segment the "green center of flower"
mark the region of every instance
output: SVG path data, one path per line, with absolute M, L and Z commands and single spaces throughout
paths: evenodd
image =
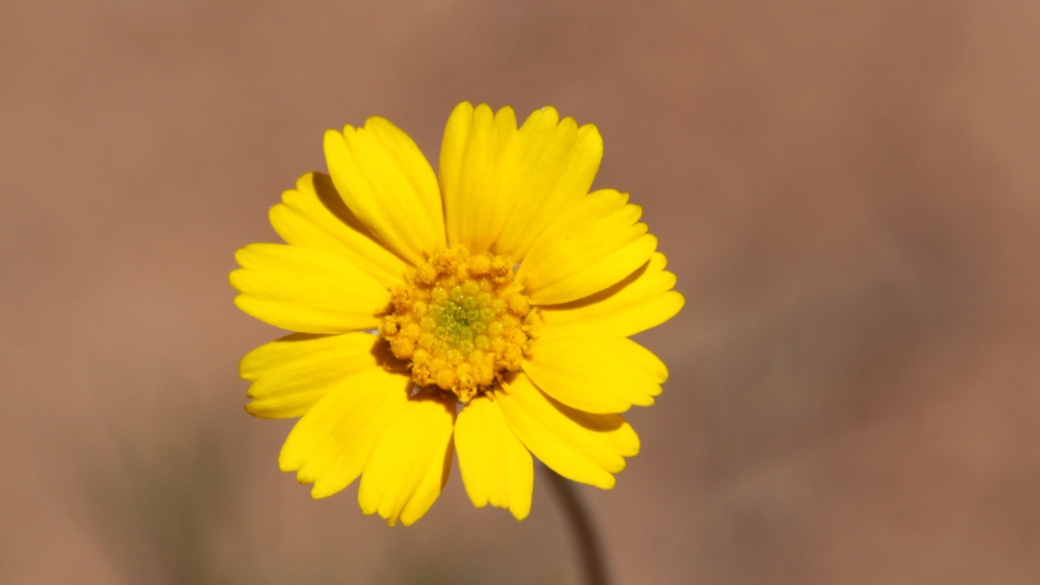
M 458 350 L 466 357 L 475 349 L 486 351 L 490 348 L 490 338 L 501 336 L 504 330 L 503 322 L 495 319 L 507 311 L 507 304 L 505 300 L 492 294 L 492 283 L 488 280 L 468 280 L 461 286 L 457 285 L 449 290 L 440 285 L 433 289 L 427 315 L 420 320 L 420 326 L 424 332 L 430 332 L 453 348 Z
M 412 378 L 422 386 L 434 385 L 451 392 L 464 402 L 489 389 L 501 372 L 519 370 L 528 338 L 525 320 L 534 313 L 514 278 L 515 274 L 505 259 L 488 253 L 470 257 L 464 249 L 449 249 L 439 252 L 408 277 L 406 285 L 397 287 L 392 291 L 391 310 L 379 329 L 397 358 L 411 361 Z

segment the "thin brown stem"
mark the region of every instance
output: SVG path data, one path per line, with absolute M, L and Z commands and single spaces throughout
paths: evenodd
M 585 585 L 609 585 L 609 580 L 598 536 L 588 512 L 572 483 L 547 467 L 540 466 L 557 496 L 577 544 Z

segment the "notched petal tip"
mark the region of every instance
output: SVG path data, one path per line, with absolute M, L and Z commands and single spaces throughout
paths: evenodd
M 353 131 L 352 127 L 348 125 L 344 127 L 343 131 L 332 129 L 325 130 L 323 137 L 323 145 L 325 149 L 326 155 L 328 155 L 330 146 L 338 148 L 341 145 L 345 147 L 343 133 L 349 131 Z

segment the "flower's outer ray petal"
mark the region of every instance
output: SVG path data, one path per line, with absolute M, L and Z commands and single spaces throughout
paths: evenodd
M 363 371 L 377 367 L 377 358 L 374 350 L 379 338 L 367 333 L 351 333 L 339 335 L 316 335 L 295 333 L 258 347 L 242 358 L 239 369 L 241 379 L 252 382 L 247 393 L 252 401 L 245 406 L 250 414 L 262 418 L 292 418 L 304 415 L 308 409 L 335 387 Z
M 594 332 L 586 333 L 545 334 L 532 343 L 530 357 L 525 361 L 523 369 L 534 383 L 549 396 L 571 407 L 591 413 L 617 413 L 627 411 L 632 405 L 647 406 L 654 404 L 654 396 L 661 394 L 661 385 L 668 377 L 667 367 L 653 353 L 627 338 Z
M 290 245 L 325 250 L 341 256 L 349 263 L 363 270 L 386 288 L 402 283 L 407 264 L 373 239 L 363 225 L 345 205 L 336 190 L 329 176 L 321 173 L 307 173 L 299 179 L 295 190 L 284 191 L 281 202 L 270 209 L 270 221 L 276 232 Z
M 390 296 L 389 291 L 366 273 L 334 254 L 322 250 L 275 244 L 250 244 L 236 252 L 236 259 L 242 268 L 231 272 L 228 282 L 241 293 L 235 299 L 235 304 L 246 313 L 274 326 L 305 333 L 341 333 L 378 327 L 378 313 L 386 309 Z
M 486 396 L 480 396 L 470 401 L 459 414 L 455 434 L 455 443 L 458 455 L 460 469 L 466 490 L 474 505 L 479 508 L 488 504 L 509 510 L 519 520 L 525 519 L 530 511 L 533 488 L 534 474 L 532 457 L 507 424 L 497 402 Z
M 534 304 L 554 304 L 570 302 L 601 291 L 619 282 L 645 264 L 656 248 L 657 241 L 655 237 L 646 233 L 646 224 L 636 223 L 641 215 L 641 208 L 627 203 L 628 196 L 613 190 L 600 190 L 569 203 L 556 215 L 531 247 L 517 274 L 517 278 L 525 284 L 525 292 Z
M 448 121 L 443 140 L 438 174 L 445 205 L 448 240 L 453 245 L 461 244 L 474 254 L 487 252 L 505 224 L 516 195 L 520 177 L 516 177 L 518 148 L 516 118 L 512 109 L 506 106 L 494 114 L 485 103 L 475 108 L 466 101 L 456 107 Z
M 515 190 L 509 216 L 492 248 L 493 253 L 507 257 L 513 265 L 522 260 L 535 239 L 556 213 L 567 203 L 588 193 L 601 161 L 603 150 L 602 138 L 594 125 L 584 125 L 579 128 L 573 118 L 566 118 L 561 121 L 555 109 L 546 107 L 531 114 L 507 147 L 507 155 L 500 170 L 504 177 L 508 177 Z
M 515 434 L 531 452 L 553 470 L 566 478 L 605 489 L 611 489 L 615 483 L 614 475 L 625 468 L 624 458 L 638 455 L 640 443 L 637 435 L 628 423 L 618 414 L 592 414 L 571 408 L 547 396 L 533 385 L 526 375 L 519 374 L 501 390 L 496 390 L 495 395 L 505 419 Z
M 342 133 L 330 130 L 325 133 L 325 154 L 332 180 L 347 206 L 362 223 L 388 247 L 403 258 L 415 265 L 422 263 L 426 256 L 445 245 L 445 233 L 440 193 L 434 172 L 416 145 L 406 134 L 383 117 L 368 118 L 363 128 L 345 127 Z
M 425 513 L 438 497 L 449 475 L 453 451 L 452 437 L 456 413 L 455 397 L 438 392 L 422 391 L 409 399 L 395 421 L 382 436 L 370 456 L 360 483 L 358 500 L 365 514 L 379 513 L 392 527 L 399 518 L 404 525 L 411 525 Z
M 684 297 L 673 289 L 676 279 L 674 274 L 664 270 L 667 262 L 663 254 L 656 251 L 645 265 L 614 286 L 574 302 L 557 305 L 539 307 L 546 330 L 581 330 L 598 331 L 625 337 L 633 335 L 661 324 L 677 314 L 684 304 Z
M 379 322 L 377 314 L 386 309 L 390 292 L 367 274 L 334 254 L 320 250 L 275 244 L 250 244 L 236 252 L 236 259 L 242 268 L 232 272 L 229 278 L 230 284 L 241 293 L 235 300 L 236 305 L 248 314 L 275 326 L 306 333 L 339 333 L 375 327 Z
M 313 483 L 312 496 L 318 498 L 329 496 L 343 489 L 357 478 L 365 468 L 371 452 L 382 435 L 405 413 L 412 381 L 407 376 L 389 372 L 380 367 L 374 367 L 352 377 L 326 394 L 295 425 L 284 444 L 279 459 L 281 471 L 296 471 L 300 483 Z

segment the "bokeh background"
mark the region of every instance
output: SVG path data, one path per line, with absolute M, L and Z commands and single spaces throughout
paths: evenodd
M 0 583 L 21 584 L 578 583 L 570 537 L 544 480 L 537 483 L 532 517 L 519 524 L 502 510 L 471 508 L 456 472 L 432 511 L 411 529 L 393 528 L 358 511 L 355 486 L 317 503 L 275 462 L 290 422 L 253 421 L 242 409 L 246 384 L 235 376 L 239 357 L 280 333 L 238 312 L 226 279 L 238 246 L 275 239 L 266 211 L 303 171 L 324 169 L 322 131 L 382 114 L 407 130 L 434 161 L 447 115 L 459 100 L 514 106 L 520 116 L 546 104 L 602 130 L 606 151 L 597 184 L 630 191 L 669 259 L 688 304 L 676 319 L 638 338 L 670 364 L 671 378 L 656 407 L 630 412 L 644 446 L 611 492 L 580 489 L 598 523 L 616 584 L 1026 584 L 1040 581 L 1040 4 L 1031 1 L 881 0 L 598 2 L 573 0 L 232 2 L 155 0 L 52 1 L 4 0 L 0 13 Z

